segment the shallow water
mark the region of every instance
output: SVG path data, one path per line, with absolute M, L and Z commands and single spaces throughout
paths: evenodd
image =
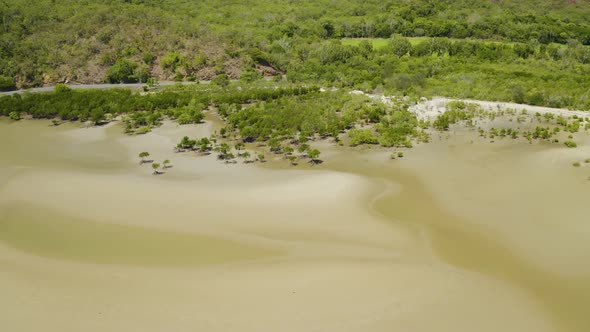
M 547 317 L 554 319 L 559 331 L 586 331 L 590 326 L 587 309 L 590 305 L 590 265 L 583 263 L 590 260 L 590 221 L 590 206 L 584 203 L 590 189 L 588 168 L 577 169 L 571 166 L 571 161 L 582 160 L 589 150 L 569 151 L 558 145 L 543 144 L 532 146 L 528 143 L 505 141 L 490 144 L 483 141 L 471 144 L 478 137 L 464 132 L 445 141 L 421 146 L 410 153 L 409 160 L 393 161 L 390 169 L 367 162 L 362 167 L 340 164 L 337 169 L 386 178 L 401 185 L 402 191 L 381 197 L 375 204 L 376 209 L 392 220 L 422 226 L 433 252 L 454 267 L 474 271 L 507 281 L 526 291 L 545 306 Z M 341 157 L 350 160 L 351 156 L 347 154 Z
M 388 160 L 389 151 L 360 151 L 326 146 L 321 148 L 327 161 L 319 167 L 287 167 L 284 162 L 270 162 L 265 165 L 223 165 L 211 157 L 172 153 L 172 146 L 183 136 L 204 137 L 218 125 L 210 115 L 206 124 L 179 127 L 169 123 L 144 136 L 126 137 L 118 125 L 86 129 L 70 123 L 54 128 L 44 121 L 0 122 L 0 292 L 0 324 L 10 330 L 116 330 L 299 331 L 389 331 L 396 329 L 415 331 L 585 331 L 590 328 L 587 312 L 590 298 L 590 226 L 590 206 L 584 203 L 590 189 L 589 167 L 572 168 L 570 163 L 590 157 L 587 134 L 577 134 L 577 142 L 586 141 L 579 149 L 565 149 L 560 146 L 501 140 L 492 144 L 467 132 L 457 131 L 453 136 L 408 150 L 403 160 Z M 137 152 L 150 151 L 153 160 L 171 159 L 174 167 L 159 176 L 152 176 L 150 165 L 138 165 Z

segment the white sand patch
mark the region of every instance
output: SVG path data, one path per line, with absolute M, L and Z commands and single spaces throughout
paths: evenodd
M 532 113 L 538 113 L 542 114 L 549 113 L 559 116 L 569 117 L 570 116 L 576 115 L 583 118 L 590 116 L 590 112 L 554 108 L 503 102 L 496 102 L 462 99 L 456 99 L 441 97 L 435 97 L 429 100 L 424 100 L 417 104 L 410 107 L 408 111 L 415 113 L 418 117 L 418 119 L 433 120 L 447 110 L 446 106 L 448 102 L 455 101 L 460 101 L 480 105 L 484 110 L 493 112 L 503 110 L 512 109 L 518 112 L 525 110 Z

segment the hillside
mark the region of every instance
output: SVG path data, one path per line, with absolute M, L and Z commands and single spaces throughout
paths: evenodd
M 33 4 L 20 0 L 2 0 L 0 8 L 0 88 L 41 86 L 65 81 L 82 83 L 146 81 L 150 76 L 162 80 L 208 80 L 222 73 L 237 79 L 245 72 L 254 79 L 260 74 L 270 76 L 285 73 L 291 74 L 314 57 L 309 54 L 325 40 L 347 38 L 389 38 L 393 33 L 408 37 L 429 37 L 507 41 L 538 45 L 576 43 L 590 45 L 590 8 L 588 0 L 558 0 L 492 1 L 487 0 L 441 1 L 428 0 L 406 1 L 351 0 L 337 1 L 286 1 L 250 0 L 232 1 L 210 0 L 201 1 L 117 0 L 71 0 L 64 2 L 41 0 Z

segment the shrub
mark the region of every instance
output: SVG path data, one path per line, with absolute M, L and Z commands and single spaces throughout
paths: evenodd
M 14 81 L 12 78 L 4 76 L 0 76 L 0 91 L 8 91 L 16 89 L 16 86 Z
M 177 118 L 177 122 L 182 125 L 183 124 L 187 124 L 192 123 L 192 120 L 189 114 L 187 113 L 183 113 Z
M 564 145 L 566 145 L 566 147 L 571 148 L 576 148 L 577 146 L 577 144 L 575 142 L 571 141 L 566 141 L 565 140 Z
M 210 82 L 220 87 L 225 87 L 229 85 L 230 81 L 228 75 L 224 74 L 219 74 L 221 75 L 218 75 Z
M 152 129 L 151 126 L 144 126 L 139 128 L 134 132 L 139 135 L 149 133 L 151 130 Z
M 153 54 L 149 52 L 145 53 L 144 53 L 142 57 L 143 61 L 146 65 L 152 65 L 154 62 L 156 58 L 157 57 Z
M 250 69 L 243 71 L 240 76 L 240 80 L 241 82 L 250 83 L 261 79 L 263 77 L 260 73 L 253 69 Z
M 15 111 L 9 113 L 9 118 L 13 120 L 17 121 L 21 119 L 20 115 L 21 114 Z
M 352 146 L 356 146 L 362 144 L 376 144 L 378 143 L 378 139 L 373 134 L 372 130 L 368 129 L 351 129 L 348 133 L 348 135 L 350 139 L 350 145 Z
M 184 65 L 186 61 L 185 57 L 178 53 L 174 52 L 168 54 L 161 59 L 160 64 L 162 68 L 172 73 L 176 71 L 177 67 L 183 66 Z
M 59 93 L 66 93 L 71 91 L 72 90 L 69 86 L 65 84 L 60 83 L 55 85 L 54 91 L 56 94 Z
M 108 69 L 107 74 L 106 81 L 109 83 L 133 83 L 139 81 L 135 74 L 135 71 L 138 66 L 135 62 L 125 59 L 119 59 L 113 66 Z

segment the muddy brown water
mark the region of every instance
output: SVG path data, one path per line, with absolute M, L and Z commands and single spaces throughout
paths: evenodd
M 319 166 L 288 167 L 284 161 L 271 161 L 263 165 L 223 165 L 211 157 L 172 153 L 172 146 L 183 136 L 206 136 L 217 127 L 210 115 L 206 124 L 179 127 L 169 123 L 144 136 L 126 137 L 118 125 L 84 129 L 75 123 L 52 127 L 45 121 L 0 122 L 0 288 L 1 326 L 11 330 L 126 330 L 137 328 L 148 331 L 173 330 L 244 331 L 278 330 L 289 331 L 390 331 L 397 328 L 409 331 L 586 331 L 590 329 L 590 244 L 589 165 L 573 168 L 572 162 L 590 158 L 588 136 L 576 133 L 579 149 L 566 149 L 558 144 L 534 144 L 506 139 L 492 143 L 464 130 L 405 151 L 405 158 L 389 160 L 390 151 L 340 148 L 321 143 L 326 162 Z M 137 153 L 146 149 L 154 160 L 171 159 L 174 167 L 155 177 L 148 165 L 139 165 Z

